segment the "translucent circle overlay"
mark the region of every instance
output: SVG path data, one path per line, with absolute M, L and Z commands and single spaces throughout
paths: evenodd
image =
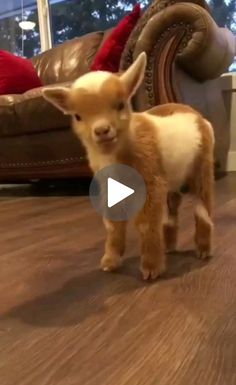
M 104 168 L 95 174 L 90 184 L 89 193 L 91 203 L 95 210 L 102 216 L 113 221 L 124 221 L 129 220 L 138 214 L 138 213 L 143 207 L 146 201 L 146 187 L 143 177 L 133 168 L 123 164 L 114 164 Z M 113 206 L 109 208 L 108 205 L 108 179 L 110 178 L 134 190 L 134 193 Z M 110 195 L 111 191 L 109 191 Z

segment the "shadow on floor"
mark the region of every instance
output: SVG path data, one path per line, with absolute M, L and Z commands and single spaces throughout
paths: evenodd
M 19 319 L 24 323 L 41 327 L 47 327 L 75 325 L 93 315 L 97 315 L 104 312 L 107 306 L 106 302 L 108 299 L 120 294 L 128 293 L 138 289 L 145 290 L 154 285 L 157 286 L 157 290 L 165 290 L 166 284 L 169 280 L 168 286 L 174 278 L 181 277 L 197 269 L 201 269 L 207 263 L 199 260 L 194 257 L 194 251 L 186 251 L 173 254 L 169 256 L 169 264 L 168 271 L 164 277 L 152 283 L 146 283 L 142 281 L 140 274 L 138 270 L 139 261 L 139 257 L 133 257 L 126 259 L 124 265 L 117 273 L 105 273 L 99 270 L 94 270 L 69 279 L 62 287 L 52 292 L 42 295 L 31 301 L 14 308 L 9 312 L 1 317 L 2 320 Z M 173 286 L 177 283 L 172 282 Z

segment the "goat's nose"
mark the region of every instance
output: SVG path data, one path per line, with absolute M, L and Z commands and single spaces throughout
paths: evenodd
M 96 127 L 94 131 L 96 135 L 96 136 L 101 137 L 101 136 L 105 136 L 109 133 L 110 129 L 110 126 L 108 125 L 106 126 Z

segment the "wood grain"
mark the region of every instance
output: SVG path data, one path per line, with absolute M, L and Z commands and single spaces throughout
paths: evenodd
M 180 252 L 170 256 L 168 273 L 165 278 L 152 284 L 143 283 L 138 271 L 138 252 L 136 236 L 132 228 L 129 232 L 128 249 L 124 267 L 116 274 L 107 274 L 99 271 L 99 260 L 103 251 L 104 231 L 101 219 L 92 209 L 85 193 L 87 188 L 62 191 L 45 189 L 41 191 L 23 188 L 0 191 L 0 223 L 1 229 L 0 252 L 0 385 L 181 385 L 236 385 L 236 230 L 236 175 L 232 174 L 216 183 L 217 192 L 215 212 L 216 231 L 215 240 L 215 257 L 207 263 L 195 260 L 193 250 L 193 223 L 191 203 L 188 198 L 181 211 L 181 229 L 179 245 Z

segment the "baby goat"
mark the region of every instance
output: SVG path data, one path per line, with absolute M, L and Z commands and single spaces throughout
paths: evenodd
M 178 221 L 178 210 L 181 200 L 180 189 L 186 183 L 196 198 L 195 218 L 196 226 L 195 239 L 198 257 L 204 259 L 210 256 L 212 252 L 212 234 L 213 228 L 212 217 L 214 136 L 211 124 L 192 108 L 181 104 L 166 104 L 149 111 L 141 113 L 133 113 L 131 106 L 131 99 L 143 80 L 146 64 L 146 54 L 142 53 L 124 74 L 119 76 L 105 72 L 91 72 L 80 77 L 70 88 L 56 87 L 47 88 L 44 92 L 44 97 L 65 113 L 72 116 L 74 132 L 82 141 L 86 149 L 91 169 L 95 172 L 110 164 L 119 163 L 126 164 L 135 168 L 142 176 L 146 182 L 147 196 L 146 203 L 136 219 L 136 224 L 141 236 L 141 271 L 145 280 L 154 279 L 163 273 L 166 268 L 165 247 L 172 250 L 176 248 Z M 125 248 L 125 241 L 126 223 L 112 221 L 104 219 L 107 235 L 105 254 L 101 261 L 102 268 L 106 271 L 115 270 L 121 263 L 121 258 Z M 168 218 L 164 225 L 164 214 L 167 201 Z

